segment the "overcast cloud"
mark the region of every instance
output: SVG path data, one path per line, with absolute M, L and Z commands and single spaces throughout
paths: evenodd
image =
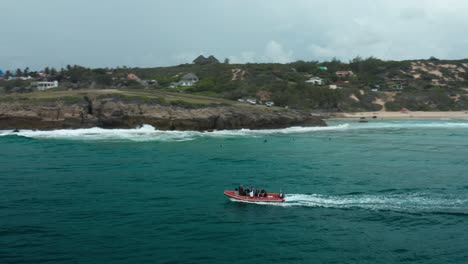
M 2 27 L 0 38 L 0 69 L 11 69 L 29 67 L 36 69 L 46 66 L 63 67 L 68 64 L 77 64 L 90 67 L 140 66 L 140 67 L 173 65 L 190 62 L 199 54 L 214 55 L 221 60 L 228 58 L 234 63 L 257 62 L 278 62 L 283 63 L 296 60 L 328 60 L 334 57 L 345 61 L 359 55 L 363 57 L 374 56 L 385 59 L 408 59 L 436 57 L 450 59 L 468 58 L 468 1 L 462 0 L 301 0 L 165 0 L 0 0 L 0 23 Z

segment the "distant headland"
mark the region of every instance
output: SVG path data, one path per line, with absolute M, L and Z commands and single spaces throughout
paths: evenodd
M 126 127 L 148 122 L 165 129 L 191 129 L 200 130 L 242 128 L 276 128 L 294 125 L 324 125 L 314 117 L 321 114 L 347 116 L 343 113 L 365 112 L 438 111 L 463 111 L 468 109 L 468 60 L 442 60 L 432 57 L 426 60 L 386 61 L 371 57 L 365 59 L 358 57 L 348 62 L 334 60 L 322 62 L 314 61 L 299 61 L 283 64 L 267 63 L 230 64 L 228 58 L 221 61 L 212 55 L 206 56 L 200 55 L 190 63 L 170 67 L 140 68 L 125 67 L 92 69 L 76 65 L 70 65 L 60 69 L 47 67 L 39 71 L 32 71 L 28 68 L 12 70 L 0 70 L 0 129 L 16 127 L 39 127 L 36 120 L 53 120 L 51 112 L 56 112 L 57 120 L 68 120 L 61 123 L 47 123 L 43 128 L 100 126 L 107 127 Z M 173 120 L 192 120 L 191 126 L 185 121 L 179 124 Z M 94 111 L 92 115 L 86 109 L 91 105 Z M 74 115 L 81 115 L 79 122 L 73 119 Z M 155 119 L 172 121 L 162 122 Z

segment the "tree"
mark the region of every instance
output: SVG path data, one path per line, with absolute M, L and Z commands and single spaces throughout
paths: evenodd
M 18 68 L 16 71 L 16 76 L 22 76 L 23 74 L 22 70 Z
M 112 83 L 113 81 L 111 76 L 109 75 L 99 75 L 95 78 L 96 82 L 97 83 L 103 85 L 109 86 L 113 84 Z
M 29 67 L 26 67 L 23 71 L 23 73 L 25 76 L 29 75 Z
M 229 58 L 225 58 L 224 60 L 224 64 L 229 64 L 230 62 Z
M 45 67 L 44 69 L 44 73 L 48 75 L 49 73 L 50 75 L 50 68 L 49 67 Z

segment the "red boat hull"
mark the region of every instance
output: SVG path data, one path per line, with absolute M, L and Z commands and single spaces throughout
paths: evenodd
M 224 195 L 237 200 L 251 202 L 277 202 L 275 203 L 281 202 L 285 202 L 285 198 L 280 198 L 278 193 L 268 193 L 268 197 L 255 197 L 243 196 L 236 194 L 236 191 L 230 190 L 224 190 Z

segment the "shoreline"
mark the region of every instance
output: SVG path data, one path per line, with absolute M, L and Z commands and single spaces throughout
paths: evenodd
M 346 118 L 353 119 L 351 118 L 361 119 L 359 118 L 372 119 L 432 119 L 447 118 L 464 119 L 468 119 L 468 111 L 449 111 L 445 112 L 439 111 L 420 111 L 396 112 L 379 111 L 375 112 L 364 112 L 342 113 L 338 113 L 330 119 Z

